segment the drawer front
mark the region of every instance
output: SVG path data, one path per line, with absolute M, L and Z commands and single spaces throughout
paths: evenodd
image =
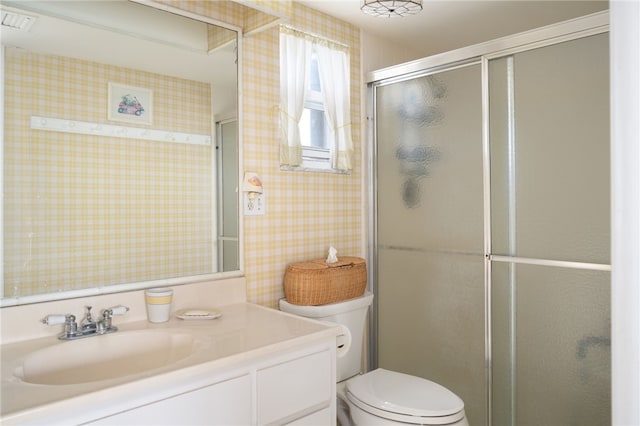
M 328 426 L 335 424 L 335 416 L 332 416 L 332 411 L 329 407 L 291 422 L 286 424 L 289 426 L 317 426 L 321 425 Z
M 258 424 L 268 424 L 281 422 L 287 419 L 295 419 L 307 413 L 312 413 L 329 406 L 331 400 L 335 398 L 333 391 L 335 380 L 331 367 L 332 363 L 330 350 L 326 350 L 262 369 L 257 371 L 257 416 Z
M 98 420 L 90 424 L 95 425 L 110 425 L 117 426 L 138 424 L 143 425 L 174 425 L 178 426 L 187 425 L 195 426 L 199 425 L 208 426 L 216 425 L 225 426 L 245 426 L 251 423 L 251 380 L 249 375 L 240 377 L 222 382 L 147 405 Z

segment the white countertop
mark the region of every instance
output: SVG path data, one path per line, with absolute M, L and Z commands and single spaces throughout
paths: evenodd
M 117 396 L 122 399 L 134 397 L 143 402 L 144 394 L 152 388 L 156 399 L 163 386 L 175 392 L 176 387 L 193 385 L 199 378 L 216 374 L 223 374 L 263 356 L 274 354 L 287 349 L 302 347 L 335 337 L 339 332 L 338 328 L 249 303 L 239 303 L 220 307 L 222 317 L 211 320 L 182 320 L 174 317 L 167 323 L 155 324 L 144 321 L 133 322 L 120 325 L 118 333 L 134 330 L 180 329 L 191 333 L 204 342 L 202 349 L 176 363 L 153 370 L 128 376 L 94 382 L 66 385 L 43 385 L 26 383 L 17 378 L 13 373 L 25 356 L 34 351 L 54 345 L 73 345 L 75 341 L 60 341 L 54 336 L 1 345 L 2 367 L 1 407 L 2 423 L 29 417 L 48 409 L 72 409 L 80 404 L 98 404 L 101 399 Z M 99 339 L 104 336 L 96 336 L 84 339 Z

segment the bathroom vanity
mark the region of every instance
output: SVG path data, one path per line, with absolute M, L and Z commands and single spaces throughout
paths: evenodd
M 116 333 L 73 341 L 59 341 L 54 335 L 2 345 L 1 423 L 5 425 L 42 423 L 53 424 L 187 424 L 192 425 L 335 424 L 335 369 L 337 328 L 252 304 L 242 302 L 219 307 L 222 317 L 211 320 L 182 320 L 174 317 L 167 323 L 153 324 L 143 320 L 121 324 Z

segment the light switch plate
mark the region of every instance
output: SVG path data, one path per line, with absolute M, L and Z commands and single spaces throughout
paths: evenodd
M 264 198 L 265 200 L 264 193 L 260 194 L 256 193 L 254 199 L 250 200 L 249 195 L 246 191 L 243 195 L 243 208 L 245 216 L 249 216 L 264 215 Z

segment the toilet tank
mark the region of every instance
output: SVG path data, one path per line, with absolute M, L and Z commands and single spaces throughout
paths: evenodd
M 364 340 L 364 334 L 368 310 L 373 300 L 373 294 L 367 291 L 363 296 L 331 304 L 316 306 L 308 306 L 294 305 L 288 302 L 284 299 L 280 300 L 279 306 L 281 311 L 317 320 L 337 323 L 345 326 L 351 332 L 351 347 L 342 357 L 337 358 L 337 380 L 338 382 L 354 376 L 360 373 Z

